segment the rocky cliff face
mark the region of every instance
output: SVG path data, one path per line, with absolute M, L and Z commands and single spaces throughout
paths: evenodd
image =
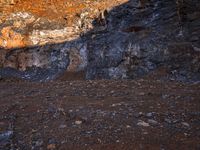
M 57 78 L 64 73 L 75 73 L 84 72 L 84 78 L 89 79 L 133 79 L 144 75 L 160 67 L 167 68 L 169 75 L 178 80 L 200 80 L 200 0 L 175 0 L 159 1 L 155 0 L 147 1 L 130 0 L 106 1 L 81 1 L 73 2 L 69 0 L 63 1 L 49 1 L 45 2 L 39 0 L 34 3 L 30 1 L 14 1 L 6 4 L 1 2 L 2 10 L 0 22 L 0 48 L 0 73 L 1 77 L 18 77 L 26 79 L 44 81 Z

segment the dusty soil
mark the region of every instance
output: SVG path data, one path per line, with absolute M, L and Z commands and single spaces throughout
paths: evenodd
M 182 83 L 174 81 L 160 79 L 156 79 L 155 76 L 148 76 L 141 79 L 135 80 L 123 80 L 119 81 L 109 80 L 101 80 L 85 81 L 81 80 L 67 81 L 62 80 L 45 83 L 38 83 L 22 81 L 10 80 L 0 82 L 0 149 L 57 149 L 61 150 L 68 149 L 109 149 L 107 150 L 116 149 L 150 149 L 154 150 L 159 149 L 191 150 L 200 149 L 200 103 L 199 99 L 200 83 Z

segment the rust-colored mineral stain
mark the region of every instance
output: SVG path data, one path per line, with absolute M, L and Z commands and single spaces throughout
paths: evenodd
M 25 37 L 24 37 L 20 34 L 15 32 L 10 28 L 12 27 L 6 27 L 1 30 L 0 43 L 0 47 L 3 47 L 7 49 L 10 49 L 18 47 L 25 47 L 26 45 Z
M 11 3 L 12 2 L 2 3 L 0 1 L 0 11 L 8 15 L 11 13 L 19 12 L 28 12 L 39 17 L 45 17 L 49 19 L 54 20 L 61 22 L 66 22 L 65 18 L 67 15 L 67 21 L 69 22 L 73 22 L 75 18 L 76 15 L 80 13 L 86 9 L 91 9 L 89 8 L 95 9 L 93 10 L 98 9 L 102 10 L 107 8 L 112 7 L 119 5 L 128 1 L 129 0 L 114 0 L 116 1 L 110 0 L 102 0 L 98 1 L 90 0 L 85 1 L 83 0 L 75 0 L 77 1 L 71 0 L 33 0 L 35 1 L 29 0 L 15 0 Z M 94 15 L 93 11 L 92 13 L 91 11 L 91 15 Z
M 77 1 L 71 0 L 33 0 L 35 1 L 29 0 L 12 0 L 10 1 L 8 0 L 4 2 L 0 1 L 0 12 L 2 12 L 2 15 L 0 17 L 0 23 L 2 23 L 7 19 L 9 15 L 13 13 L 24 12 L 29 13 L 36 16 L 37 17 L 41 18 L 45 18 L 49 20 L 55 21 L 63 25 L 68 26 L 73 26 L 73 25 L 82 12 L 87 11 L 89 15 L 88 17 L 93 18 L 98 17 L 96 16 L 99 11 L 102 11 L 108 8 L 112 8 L 128 1 L 129 0 L 102 0 L 98 1 L 90 0 L 85 1 L 83 0 L 75 0 Z M 11 26 L 6 27 L 2 28 L 4 29 L 0 29 L 0 47 L 2 47 L 8 49 L 12 49 L 12 48 L 29 46 L 30 43 L 28 30 L 25 34 L 23 33 L 18 33 L 14 31 L 13 30 Z M 23 22 L 19 22 L 15 21 L 12 26 L 16 28 L 21 28 Z M 29 25 L 29 22 L 24 23 Z

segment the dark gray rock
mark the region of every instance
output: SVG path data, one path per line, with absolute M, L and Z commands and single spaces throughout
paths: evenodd
M 172 0 L 166 1 L 158 1 L 152 0 L 149 6 L 143 9 L 139 9 L 135 7 L 137 2 L 133 0 L 130 1 L 120 6 L 116 7 L 108 13 L 107 24 L 105 32 L 97 35 L 96 38 L 87 41 L 88 45 L 89 56 L 86 77 L 90 79 L 99 78 L 133 78 L 140 77 L 161 66 L 168 66 L 170 70 L 174 70 L 176 67 L 186 73 L 181 73 L 178 71 L 176 76 L 182 74 L 186 80 L 191 76 L 198 76 L 200 72 L 199 70 L 200 58 L 199 60 L 200 51 L 195 51 L 193 47 L 194 45 L 198 48 L 200 47 L 199 38 L 199 30 L 200 24 L 199 9 L 192 10 L 192 5 L 196 8 L 200 8 L 196 1 L 190 1 L 179 4 Z

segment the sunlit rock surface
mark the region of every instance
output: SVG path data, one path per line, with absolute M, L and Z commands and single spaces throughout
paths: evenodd
M 37 2 L 23 1 L 14 1 L 0 2 L 0 48 L 0 77 L 17 77 L 25 79 L 44 81 L 57 78 L 66 72 L 73 73 L 84 72 L 84 79 L 132 79 L 143 76 L 160 67 L 167 68 L 169 76 L 174 79 L 185 81 L 196 81 L 200 80 L 200 4 L 198 0 L 188 1 L 187 2 L 178 0 L 158 1 L 154 0 L 148 1 L 127 0 L 109 1 L 73 1 L 69 0 L 61 1 L 47 1 L 37 0 Z

